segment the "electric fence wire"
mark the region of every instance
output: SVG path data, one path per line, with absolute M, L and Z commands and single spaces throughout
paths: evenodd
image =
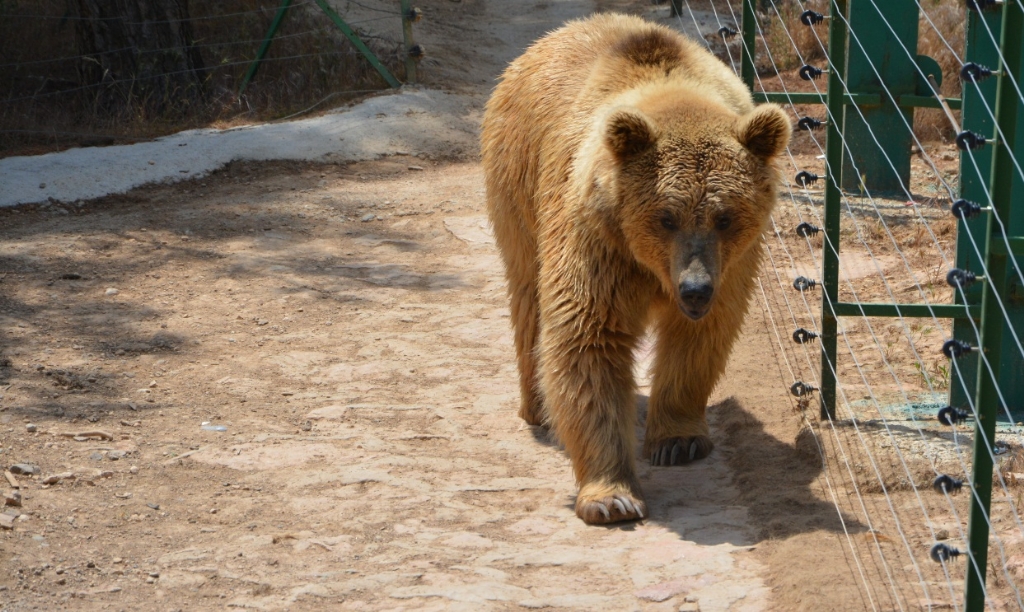
M 908 338 L 911 344 L 912 349 L 913 347 L 913 343 L 911 338 Z M 1017 592 L 1017 589 L 1015 584 L 1014 586 L 1013 584 L 1015 593 Z M 899 250 L 897 244 L 897 251 L 901 253 L 901 257 L 902 255 L 902 251 Z M 1017 596 L 1019 602 L 1019 593 Z M 1012 578 L 1010 581 L 1012 585 Z M 902 319 L 902 317 L 900 314 L 900 318 Z M 884 358 L 884 353 L 882 353 L 882 354 Z M 780 18 L 781 20 L 781 16 L 780 14 Z M 884 277 L 883 275 L 883 279 L 884 281 Z M 890 294 L 891 296 L 891 292 L 890 290 Z M 916 350 L 915 348 L 915 352 L 916 354 Z M 1000 549 L 1002 548 L 1000 545 Z M 1004 559 L 1005 561 L 1005 557 L 1004 555 Z M 797 50 L 799 51 L 798 48 Z M 890 164 L 891 166 L 891 161 Z M 890 235 L 891 237 L 891 232 Z M 934 311 L 933 314 L 934 316 Z M 1004 570 L 1005 572 L 1005 567 Z M 795 46 L 795 43 L 794 44 Z M 877 141 L 876 142 L 877 144 Z M 1002 553 L 1002 550 L 1001 551 Z
M 1012 502 L 1012 496 L 1009 492 L 1007 485 L 999 467 L 998 462 L 991 450 L 992 446 L 987 439 L 985 440 L 986 446 L 992 456 L 996 471 L 999 476 L 1000 483 L 1007 499 L 1010 502 L 1009 506 L 1015 520 L 1019 528 L 1024 532 L 1024 524 L 1022 524 L 1021 519 L 1016 507 Z M 1008 570 L 1006 568 L 1006 556 L 1004 547 L 997 537 L 997 545 L 1003 562 L 1002 564 L 1003 570 L 1008 582 L 1013 589 L 1019 605 L 1024 609 L 1024 602 L 1021 601 L 1020 591 L 1015 582 L 1009 574 Z M 1020 343 L 1015 330 L 1014 330 L 1010 321 L 1009 316 L 1001 300 L 1000 300 L 996 294 L 997 303 L 998 302 L 1012 336 L 1017 344 L 1020 351 L 1024 354 L 1024 348 L 1021 348 Z M 1008 404 L 1003 396 L 1001 387 L 1000 389 L 997 384 L 996 390 L 1005 412 L 1012 422 L 1012 417 L 1008 410 Z M 980 260 L 985 261 L 982 255 L 975 239 L 968 228 L 967 234 Z M 993 380 L 995 380 L 991 364 L 983 352 L 981 355 L 981 359 L 990 376 L 993 376 Z M 863 47 L 860 43 L 859 39 L 856 35 L 853 28 L 848 28 L 854 40 L 861 48 L 863 51 Z M 976 335 L 980 338 L 980 331 L 974 323 L 973 319 L 968 319 Z M 882 150 L 883 155 L 893 168 L 895 170 L 891 161 L 886 153 Z M 895 238 L 894 238 L 886 225 L 886 230 L 895 245 Z M 917 139 L 915 134 L 914 138 L 921 150 L 925 149 Z M 904 185 L 904 190 L 909 197 L 913 200 L 912 196 L 909 191 Z M 872 4 L 881 17 L 881 11 L 879 11 L 873 1 Z M 901 47 L 909 54 L 909 52 L 900 40 Z M 913 134 L 912 127 L 907 123 L 908 130 Z M 877 76 L 878 74 L 877 69 L 873 65 L 871 66 Z M 893 31 L 891 25 L 889 25 L 888 21 L 885 21 L 891 32 Z M 876 143 L 881 151 L 882 148 L 879 142 L 875 139 Z M 883 224 L 885 223 L 879 211 L 879 217 Z M 886 87 L 886 93 L 892 98 L 891 91 L 890 93 Z M 898 251 L 903 258 L 903 254 L 901 250 L 897 248 L 897 253 Z M 977 166 L 972 155 L 972 162 Z M 968 394 L 965 389 L 965 395 L 969 396 L 969 392 Z M 940 252 L 942 255 L 945 261 L 945 255 Z M 840 17 L 845 21 L 846 21 L 845 17 Z M 966 303 L 966 297 L 962 296 L 965 301 Z M 885 20 L 884 15 L 881 19 Z M 960 383 L 963 384 L 962 378 Z M 900 41 L 897 37 L 896 41 Z M 906 123 L 906 119 L 904 118 L 904 122 Z M 872 139 L 874 135 L 872 131 Z M 962 292 L 962 288 L 958 289 Z M 1023 278 L 1021 282 L 1024 282 Z M 909 262 L 908 265 L 908 270 L 909 268 Z M 849 26 L 848 21 L 847 24 Z M 913 274 L 912 269 L 911 272 Z M 987 271 L 985 271 L 986 275 Z
M 913 480 L 908 467 L 893 433 L 889 423 L 884 417 L 884 414 L 881 410 L 881 406 L 877 405 L 879 413 L 883 415 L 883 425 L 893 444 L 893 446 L 897 451 L 901 464 L 911 483 Z M 897 530 L 900 534 L 905 546 L 910 554 L 912 560 L 914 564 L 915 570 L 923 584 L 923 578 L 920 573 L 920 569 L 916 563 L 916 557 L 913 553 L 907 540 L 897 514 L 894 507 L 892 507 L 890 502 L 891 509 L 896 525 Z M 883 489 L 883 493 L 888 494 L 885 490 L 884 481 L 878 473 L 877 466 L 874 459 L 869 450 L 866 442 L 863 438 L 863 433 L 859 430 L 861 429 L 854 418 L 853 424 L 858 437 L 861 439 L 862 444 L 868 452 L 869 457 L 875 470 Z M 857 368 L 866 387 L 870 390 L 871 388 L 863 369 L 857 358 L 852 346 L 849 345 L 848 337 L 844 334 L 844 338 L 848 344 L 848 348 Z M 902 395 L 904 396 L 905 400 L 909 402 L 909 398 L 893 368 L 884 357 L 884 353 L 880 353 L 883 357 L 886 367 L 893 376 Z M 918 498 L 919 504 L 926 519 L 926 524 L 931 525 L 931 522 L 928 516 L 927 510 L 923 502 L 917 489 L 915 487 L 915 494 Z M 880 346 L 880 341 L 865 316 L 865 322 L 872 337 L 876 345 Z M 879 404 L 879 403 L 873 392 L 871 392 L 874 403 Z M 805 238 L 808 240 L 808 246 L 810 249 L 809 238 Z M 934 469 L 934 462 L 933 465 L 933 471 Z M 877 267 L 877 261 L 875 263 Z M 730 8 L 731 11 L 731 3 Z M 813 249 L 812 254 L 813 257 Z M 911 344 L 912 347 L 912 339 Z
M 865 504 L 863 496 L 860 493 L 859 489 L 856 484 L 856 480 L 849 465 L 850 464 L 849 459 L 846 455 L 845 449 L 840 447 L 848 472 L 851 478 L 851 482 L 854 488 L 854 492 L 860 503 L 862 512 L 863 512 L 870 528 L 871 519 L 870 514 Z M 896 596 L 897 605 L 902 609 L 902 604 L 900 600 L 896 584 L 889 566 L 890 565 L 881 549 L 877 538 L 873 538 L 875 541 L 876 549 L 878 553 L 885 573 Z M 687 1 L 686 5 L 688 10 L 695 25 L 699 26 L 695 14 Z M 892 505 L 891 499 L 886 492 L 886 497 L 890 506 L 890 510 L 893 514 L 895 520 L 898 522 L 898 516 L 896 516 L 895 509 Z M 909 543 L 903 535 L 901 529 L 901 535 L 909 551 Z M 715 11 L 715 15 L 720 27 L 722 26 L 720 18 L 718 16 L 717 11 Z M 877 471 L 877 465 L 875 465 L 876 473 Z M 884 482 L 883 484 L 883 491 L 884 489 Z
M 875 542 L 877 551 L 882 562 L 883 568 L 894 589 L 894 594 L 896 591 L 895 586 L 888 562 L 886 561 L 876 538 Z M 865 514 L 865 517 L 870 527 L 870 514 L 864 504 L 863 496 L 861 496 L 859 490 L 856 486 L 855 480 L 854 482 L 855 492 L 861 503 L 862 510 Z M 714 12 L 716 20 L 719 24 L 720 27 L 722 27 L 721 21 L 717 13 L 717 9 Z M 697 23 L 691 7 L 689 7 L 689 3 L 687 5 L 695 24 Z M 898 521 L 898 518 L 895 514 L 895 509 L 891 507 L 891 499 L 890 501 L 890 509 L 893 513 L 894 518 Z M 845 456 L 845 450 L 843 448 L 844 460 L 847 464 L 849 468 L 849 461 Z M 850 474 L 853 480 L 852 470 Z M 898 603 L 898 604 L 902 609 L 902 604 Z M 909 543 L 905 544 L 909 547 Z M 897 603 L 899 599 L 897 595 Z
M 24 19 L 33 21 L 50 20 L 62 22 L 75 21 L 101 22 L 106 21 L 124 21 L 124 16 L 111 16 L 107 17 L 74 15 L 64 14 L 59 16 L 55 15 L 33 14 L 20 14 L 0 12 L 0 19 Z M 214 20 L 231 17 L 236 17 L 258 13 L 266 14 L 274 11 L 270 8 L 263 7 L 244 11 L 202 16 L 192 16 L 183 18 L 135 22 L 131 21 L 123 22 L 127 25 L 135 26 L 172 24 L 176 23 Z M 314 4 L 313 0 L 300 0 L 290 5 L 290 9 Z
M 914 350 L 915 355 L 916 355 L 916 351 L 914 347 L 913 348 L 912 338 L 908 338 L 908 340 L 910 343 L 911 348 Z M 887 365 L 891 372 L 892 371 L 892 367 Z M 797 48 L 797 49 L 799 53 L 799 48 Z M 890 295 L 892 295 L 891 293 L 891 289 L 890 291 Z M 877 339 L 876 337 L 876 342 L 878 343 Z M 897 383 L 899 382 L 897 377 Z M 926 381 L 927 383 L 928 379 L 926 379 Z M 791 38 L 792 41 L 792 35 L 790 38 Z M 905 327 L 905 321 L 903 324 L 904 324 Z M 731 6 L 730 4 L 730 8 L 731 10 Z M 784 26 L 784 22 L 783 20 L 783 24 Z M 930 384 L 929 382 L 929 386 L 931 386 Z M 782 16 L 780 15 L 779 15 L 780 17 Z M 921 212 L 919 211 L 918 211 L 919 213 Z M 903 392 L 904 394 L 906 393 L 904 392 Z M 777 13 L 777 8 L 776 11 Z M 920 287 L 920 282 L 919 285 Z M 872 334 L 873 336 L 873 331 Z M 920 355 L 919 358 L 920 360 Z
M 1019 597 L 1018 595 L 1018 599 L 1019 601 Z M 859 45 L 859 40 L 858 43 Z M 891 161 L 890 164 L 891 166 Z M 887 93 L 889 93 L 888 91 Z M 781 18 L 781 15 L 780 16 Z M 891 27 L 890 28 L 891 30 Z M 923 148 L 922 147 L 922 149 L 923 149 Z M 902 253 L 901 254 L 902 256 Z M 911 345 L 912 345 L 912 344 L 911 343 Z M 1015 518 L 1016 518 L 1016 517 L 1015 516 Z M 1012 582 L 1012 581 L 1011 580 L 1011 582 Z M 1016 588 L 1015 589 L 1016 591 Z
M 112 80 L 59 91 L 38 94 L 0 100 L 0 103 L 11 103 L 29 100 L 33 100 L 100 87 L 108 87 L 112 85 L 124 83 L 133 83 L 193 72 L 190 68 L 176 71 L 165 72 L 145 77 L 136 77 Z M 361 55 L 360 51 L 354 50 L 350 51 L 335 51 L 299 54 L 284 56 L 263 58 L 262 63 L 285 61 L 313 57 L 338 56 L 353 56 Z M 247 65 L 252 63 L 251 58 L 243 61 L 227 62 L 207 70 L 219 70 L 234 66 Z

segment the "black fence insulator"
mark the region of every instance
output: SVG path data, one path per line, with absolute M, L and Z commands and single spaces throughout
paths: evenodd
M 803 397 L 818 389 L 801 381 L 797 381 L 791 385 L 790 390 L 791 394 L 796 397 Z
M 963 151 L 976 150 L 984 147 L 989 140 L 984 136 L 968 130 L 966 130 L 961 132 L 956 136 L 955 141 L 958 148 Z
M 966 0 L 966 6 L 970 11 L 979 12 L 994 7 L 1001 3 L 997 0 Z
M 946 282 L 950 287 L 964 289 L 976 282 L 977 278 L 976 274 L 968 270 L 954 268 L 947 273 Z
M 817 234 L 822 230 L 818 227 L 813 225 L 807 222 L 802 222 L 797 226 L 795 230 L 797 235 L 801 237 L 807 238 Z
M 805 10 L 800 16 L 800 22 L 806 26 L 810 26 L 822 23 L 826 17 L 822 14 L 811 10 Z
M 798 72 L 801 79 L 806 81 L 815 80 L 822 76 L 824 74 L 824 70 L 823 70 L 811 65 L 803 65 Z
M 804 328 L 798 328 L 793 332 L 792 337 L 794 341 L 799 344 L 804 344 L 813 340 L 819 337 L 819 335 Z
M 800 276 L 793 280 L 793 288 L 801 292 L 808 290 L 813 289 L 817 286 L 817 282 L 815 280 L 809 279 L 803 276 Z
M 937 543 L 931 548 L 930 555 L 933 561 L 940 563 L 947 561 L 952 558 L 960 556 L 963 553 L 957 549 L 942 543 Z
M 408 53 L 410 57 L 416 60 L 422 59 L 426 54 L 425 48 L 420 44 L 416 44 L 409 48 Z
M 795 182 L 802 187 L 804 187 L 816 183 L 821 178 L 819 175 L 806 171 L 800 171 L 795 177 Z
M 731 38 L 737 35 L 739 32 L 736 30 L 727 26 L 723 26 L 718 30 L 718 34 L 723 37 L 727 38 Z
M 961 489 L 964 483 L 947 475 L 939 475 L 933 482 L 933 488 L 936 492 L 941 494 L 958 493 Z
M 969 81 L 980 82 L 992 76 L 993 75 L 993 71 L 987 67 L 973 62 L 968 62 L 961 67 L 960 74 L 960 79 L 965 82 Z
M 974 348 L 964 341 L 956 339 L 946 340 L 942 346 L 941 351 L 943 355 L 950 359 L 956 359 L 975 350 Z
M 982 208 L 980 204 L 963 199 L 959 199 L 952 204 L 951 209 L 953 216 L 962 220 L 973 218 L 980 214 Z
M 806 116 L 799 119 L 797 123 L 797 128 L 801 130 L 810 131 L 819 130 L 824 124 L 824 122 L 815 118 L 808 116 Z
M 972 416 L 966 411 L 957 409 L 951 406 L 946 406 L 940 410 L 937 416 L 937 420 L 943 425 L 950 426 L 966 422 Z

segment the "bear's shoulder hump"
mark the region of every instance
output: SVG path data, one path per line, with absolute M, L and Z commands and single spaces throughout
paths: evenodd
M 677 36 L 671 32 L 658 28 L 645 28 L 642 30 L 630 32 L 621 37 L 611 49 L 611 53 L 639 66 L 654 66 L 679 63 L 684 52 L 683 46 Z

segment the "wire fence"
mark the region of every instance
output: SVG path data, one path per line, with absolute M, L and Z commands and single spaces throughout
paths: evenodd
M 228 0 L 190 4 L 190 14 L 123 12 L 117 15 L 92 12 L 104 2 L 66 2 L 62 0 L 41 0 L 37 2 L 0 1 L 0 154 L 38 153 L 74 146 L 85 146 L 146 138 L 193 127 L 275 119 L 309 109 L 327 100 L 342 101 L 384 89 L 389 85 L 314 0 L 292 1 L 253 82 L 239 96 L 239 86 L 266 38 L 281 6 L 280 0 Z M 399 1 L 357 2 L 345 0 L 333 4 L 342 19 L 390 72 L 405 80 L 402 12 Z M 135 36 L 144 27 L 146 37 Z
M 964 34 L 996 50 L 998 65 L 1006 65 L 998 20 L 1002 11 L 972 16 L 963 3 L 902 1 L 919 17 L 919 44 L 908 49 L 881 0 L 853 3 L 788 0 L 715 0 L 707 4 L 683 1 L 677 16 L 698 26 L 709 11 L 718 31 L 706 37 L 708 46 L 740 73 L 744 54 L 754 59 L 753 90 L 782 104 L 807 131 L 800 132 L 788 151 L 786 175 L 801 177 L 785 185 L 764 246 L 766 255 L 758 293 L 781 373 L 793 384 L 793 403 L 815 441 L 823 466 L 821 487 L 839 514 L 850 559 L 849 579 L 858 582 L 868 609 L 982 609 L 964 581 L 980 577 L 980 605 L 995 609 L 1024 608 L 1024 537 L 1020 399 L 1000 365 L 1024 357 L 1017 329 L 1023 323 L 1001 280 L 1024 283 L 1017 258 L 1005 257 L 1007 271 L 989 268 L 992 252 L 1014 254 L 1019 212 L 1000 207 L 989 176 L 992 148 L 956 151 L 949 142 L 969 122 L 946 101 L 962 95 L 966 110 L 1005 148 L 1013 183 L 1024 179 L 1015 150 L 985 82 L 956 76 L 971 63 Z M 892 136 L 874 127 L 870 104 L 807 105 L 805 91 L 827 97 L 861 94 L 844 76 L 845 59 L 834 63 L 828 32 L 839 25 L 849 39 L 841 53 L 859 56 L 881 87 L 881 104 L 902 104 L 882 74 L 888 68 L 871 61 L 870 46 L 879 44 L 879 32 L 858 29 L 853 10 L 882 24 L 881 33 L 893 55 L 914 65 L 938 109 L 899 114 L 898 128 L 911 141 L 911 171 L 890 194 L 873 193 L 857 165 L 867 151 L 901 177 L 886 141 Z M 955 336 L 947 305 L 955 301 L 964 310 L 980 301 L 967 282 L 946 283 L 947 272 L 967 260 L 974 271 L 967 278 L 984 287 L 987 307 L 999 318 L 982 324 L 975 315 L 958 317 L 959 333 L 993 388 L 998 425 L 990 429 L 972 426 L 988 408 L 977 403 L 974 373 L 961 371 L 965 362 L 948 343 Z M 950 211 L 968 180 L 981 187 L 980 207 L 992 218 L 992 233 L 983 224 L 959 223 Z M 821 126 L 832 126 L 844 160 L 861 179 L 853 190 L 829 149 Z M 823 376 L 835 378 L 835 409 L 818 416 L 816 391 L 824 384 Z M 817 178 L 838 193 L 837 231 L 832 232 Z M 919 66 L 918 54 L 935 54 L 946 76 L 941 86 Z M 829 256 L 839 264 L 835 293 L 819 288 Z M 826 318 L 837 326 L 834 358 L 814 343 L 827 333 Z M 870 302 L 888 305 L 917 303 L 917 317 L 897 308 L 883 319 Z M 741 37 L 744 3 L 756 4 L 753 36 Z M 985 326 L 1004 330 L 1002 356 L 992 353 Z M 993 465 L 991 500 L 973 475 L 989 464 Z M 1001 71 L 1015 103 L 1023 101 L 1016 72 Z M 851 143 L 847 133 L 853 117 L 867 126 L 866 137 Z M 1007 13 L 1023 10 L 1020 0 L 1008 0 Z M 814 67 L 829 79 L 801 78 L 801 71 L 814 75 Z M 976 540 L 986 530 L 989 555 Z M 823 82 L 833 78 L 839 87 L 834 91 Z

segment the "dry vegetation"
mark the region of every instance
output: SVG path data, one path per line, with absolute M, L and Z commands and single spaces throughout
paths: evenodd
M 190 3 L 194 37 L 207 71 L 201 104 L 154 114 L 145 100 L 135 95 L 132 81 L 91 85 L 81 78 L 83 66 L 91 60 L 76 49 L 75 23 L 64 0 L 0 0 L 0 151 L 0 155 L 38 153 L 74 146 L 89 146 L 151 137 L 189 128 L 282 117 L 326 99 L 335 105 L 386 87 L 384 82 L 316 5 L 293 4 L 258 74 L 240 101 L 237 94 L 242 77 L 267 32 L 279 4 L 278 0 L 223 0 Z M 397 13 L 381 12 L 378 19 L 365 23 L 373 32 L 387 32 L 386 36 L 363 33 L 363 40 L 400 80 L 405 76 L 398 55 L 402 27 Z M 113 89 L 122 103 L 115 108 L 104 108 L 100 103 Z M 361 33 L 361 21 L 350 24 Z

